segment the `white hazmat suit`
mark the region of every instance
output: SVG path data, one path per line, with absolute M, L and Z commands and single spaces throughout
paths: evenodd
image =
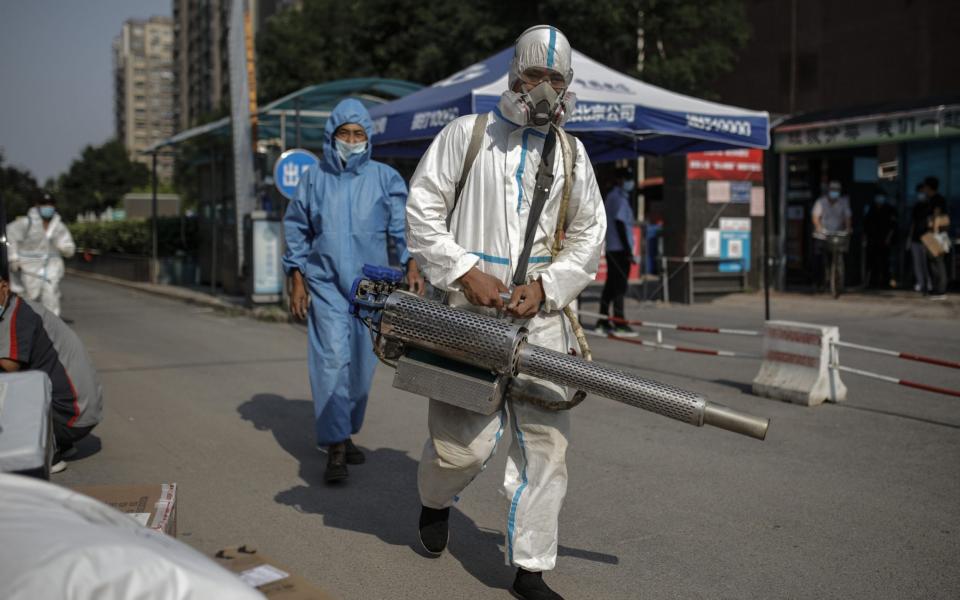
M 489 114 L 483 140 L 455 208 L 454 195 L 477 115 L 464 116 L 448 124 L 437 136 L 422 159 L 411 182 L 407 206 L 407 244 L 432 285 L 449 292 L 450 305 L 468 305 L 456 281 L 474 266 L 509 286 L 520 255 L 542 147 L 549 127 L 520 126 L 507 120 L 498 109 Z M 568 443 L 569 412 L 544 410 L 520 398 L 527 393 L 555 398 L 566 391 L 558 386 L 527 378 L 514 384 L 501 412 L 486 416 L 433 400 L 429 401 L 429 435 L 419 467 L 418 482 L 422 505 L 435 509 L 450 507 L 462 490 L 480 473 L 507 427 L 511 428 L 512 440 L 504 481 L 507 501 L 506 561 L 531 572 L 554 569 L 557 551 L 558 517 L 567 486 L 565 454 Z M 546 298 L 541 312 L 527 322 L 530 342 L 565 353 L 579 348 L 561 312 L 595 276 L 606 226 L 603 202 L 585 150 L 578 140 L 564 245 L 558 256 L 550 258 L 565 176 L 563 153 L 558 139 L 554 159 L 554 182 L 543 211 L 530 255 L 527 282 L 540 278 Z
M 56 315 L 60 316 L 60 297 L 59 284 L 64 275 L 64 259 L 72 256 L 75 251 L 75 243 L 68 229 L 58 214 L 54 214 L 45 227 L 44 222 L 37 207 L 31 207 L 26 216 L 20 217 L 7 225 L 8 251 L 11 268 L 12 286 L 14 291 L 33 301 L 38 301 L 49 311 Z

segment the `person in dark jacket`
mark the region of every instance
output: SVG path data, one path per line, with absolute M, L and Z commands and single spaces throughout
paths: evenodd
M 37 370 L 45 372 L 52 383 L 52 404 L 53 430 L 57 448 L 51 469 L 54 474 L 67 468 L 65 460 L 76 454 L 75 444 L 88 435 L 101 420 L 103 409 L 102 388 L 91 360 L 78 336 L 55 314 L 45 309 L 39 301 L 28 301 L 11 291 L 7 272 L 0 274 L 0 369 L 7 372 Z
M 864 221 L 864 229 L 867 245 L 866 249 L 869 268 L 869 281 L 871 286 L 877 288 L 887 288 L 890 284 L 890 250 L 896 228 L 896 211 L 890 204 L 886 195 L 878 191 Z
M 609 192 L 604 201 L 608 227 L 606 233 L 606 252 L 607 278 L 602 292 L 599 312 L 608 317 L 610 304 L 613 303 L 614 319 L 613 325 L 608 318 L 601 318 L 596 325 L 596 330 L 605 333 L 613 333 L 620 336 L 635 336 L 636 334 L 625 321 L 624 300 L 628 287 L 629 273 L 634 260 L 634 247 L 633 238 L 631 234 L 635 219 L 630 203 L 631 195 L 635 187 L 635 180 L 630 170 L 623 168 L 616 171 L 617 182 L 613 189 Z

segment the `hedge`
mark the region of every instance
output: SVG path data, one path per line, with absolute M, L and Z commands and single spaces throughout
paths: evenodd
M 78 248 L 97 250 L 101 252 L 147 256 L 152 255 L 152 235 L 151 222 L 147 220 L 132 221 L 88 222 L 70 224 L 69 228 Z M 196 255 L 198 246 L 198 224 L 196 218 L 184 218 L 182 224 L 179 217 L 160 217 L 158 221 L 158 251 L 160 256 L 172 256 L 180 252 Z

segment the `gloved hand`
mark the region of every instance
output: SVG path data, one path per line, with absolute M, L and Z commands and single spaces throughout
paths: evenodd
M 500 292 L 509 292 L 508 288 L 498 279 L 481 271 L 475 267 L 462 276 L 458 280 L 468 301 L 475 306 L 493 307 L 499 309 L 503 309 L 503 302 L 500 296 Z

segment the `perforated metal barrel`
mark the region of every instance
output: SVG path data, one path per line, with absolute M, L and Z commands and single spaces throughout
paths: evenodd
M 495 318 L 454 308 L 407 292 L 398 291 L 391 294 L 386 300 L 380 327 L 382 335 L 397 338 L 406 343 L 432 351 L 443 356 L 501 373 L 512 373 L 517 345 L 526 333 L 524 328 Z
M 695 393 L 639 377 L 573 356 L 526 343 L 520 350 L 517 371 L 522 373 L 592 393 L 697 426 L 703 425 L 706 401 Z

